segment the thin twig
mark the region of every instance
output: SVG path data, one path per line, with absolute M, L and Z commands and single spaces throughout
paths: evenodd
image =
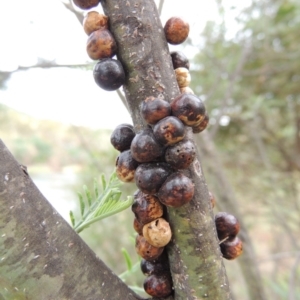
M 124 95 L 120 90 L 121 89 L 117 89 L 117 93 L 122 102 L 129 113 L 129 108 L 127 102 L 127 101 Z
M 83 67 L 87 67 L 91 65 L 90 63 L 76 64 L 77 65 L 71 64 L 73 65 L 65 64 L 57 64 L 56 62 L 52 61 L 49 61 L 38 63 L 37 64 L 29 66 L 19 66 L 14 70 L 8 72 L 2 71 L 0 71 L 0 75 L 5 74 L 11 74 L 20 71 L 24 71 L 37 68 L 47 69 L 48 68 L 70 68 Z
M 62 2 L 63 5 L 70 11 L 75 14 L 76 17 L 80 23 L 81 25 L 83 22 L 84 17 L 83 13 L 80 12 L 75 10 L 72 4 L 72 1 L 70 0 L 69 1 L 68 3 Z
M 164 3 L 164 0 L 160 0 L 158 8 L 158 12 L 161 17 L 161 15 Z

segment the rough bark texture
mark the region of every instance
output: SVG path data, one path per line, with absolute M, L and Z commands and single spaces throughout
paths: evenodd
M 141 299 L 130 290 L 91 250 L 59 214 L 55 210 L 38 190 L 30 178 L 0 140 L 0 275 L 0 299 L 56 300 L 61 299 L 79 300 L 118 299 Z
M 146 126 L 141 117 L 139 107 L 142 100 L 149 96 L 161 97 L 167 101 L 171 101 L 179 92 L 172 65 L 168 47 L 164 33 L 154 1 L 150 0 L 128 0 L 124 1 L 114 0 L 103 0 L 102 4 L 105 14 L 109 17 L 111 30 L 117 42 L 118 48 L 117 56 L 125 68 L 127 79 L 124 89 L 128 105 L 136 131 L 139 131 Z M 202 172 L 198 155 L 193 165 L 186 171 L 192 179 L 196 186 L 195 196 L 189 204 L 177 209 L 168 209 L 168 215 L 173 234 L 172 241 L 168 248 L 172 276 L 175 290 L 174 295 L 175 299 L 207 299 L 218 300 L 231 298 L 230 292 L 216 234 L 212 210 L 204 177 Z M 194 138 L 190 130 L 188 132 L 189 138 Z

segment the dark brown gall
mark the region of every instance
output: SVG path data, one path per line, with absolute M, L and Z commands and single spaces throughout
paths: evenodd
M 174 170 L 166 163 L 161 162 L 159 163 L 144 163 L 139 165 L 135 172 L 135 181 L 137 186 L 143 193 L 148 194 L 156 194 L 165 181 L 168 177 Z
M 206 129 L 209 123 L 209 116 L 206 111 L 204 118 L 199 124 L 192 127 L 193 133 L 199 133 Z
M 172 286 L 172 279 L 170 274 L 165 273 L 161 275 L 153 274 L 145 278 L 144 283 L 144 289 L 146 293 L 153 297 L 159 298 L 163 298 L 168 296 L 171 295 L 172 291 L 173 291 Z
M 163 206 L 155 195 L 151 195 L 145 194 L 141 191 L 137 191 L 134 195 L 134 199 L 131 209 L 132 207 L 132 212 L 134 213 L 136 218 L 140 223 L 144 225 L 156 219 L 161 217 L 163 214 Z
M 196 96 L 192 94 L 188 94 L 184 93 L 175 98 L 171 103 L 172 115 L 176 116 L 178 118 L 185 124 L 188 126 L 195 126 L 197 125 L 204 119 L 206 110 L 205 111 L 205 106 L 202 100 Z
M 167 255 L 165 255 L 166 252 L 164 251 L 160 257 L 157 260 L 149 261 L 142 259 L 140 263 L 140 267 L 143 274 L 147 276 L 154 274 L 160 275 L 161 274 L 170 272 L 169 266 L 168 259 Z
M 145 121 L 149 124 L 153 125 L 159 121 L 160 120 L 170 115 L 171 113 L 171 109 L 170 104 L 166 101 L 162 99 L 153 97 L 147 97 L 141 104 L 141 113 Z
M 111 143 L 115 149 L 121 152 L 130 149 L 131 143 L 134 137 L 135 137 L 135 133 L 132 125 L 130 124 L 119 124 L 114 130 L 111 135 L 110 140 Z
M 174 145 L 167 148 L 165 152 L 165 161 L 173 167 L 177 169 L 185 169 L 189 167 L 194 160 L 194 159 L 196 155 L 196 147 L 194 143 L 190 140 L 182 140 Z
M 123 85 L 125 81 L 125 73 L 122 65 L 120 61 L 114 59 L 108 58 L 107 58 L 98 62 L 94 67 L 93 73 L 94 79 L 98 86 L 103 89 L 107 91 L 113 91 L 117 89 Z
M 221 241 L 226 238 L 234 238 L 238 233 L 240 229 L 240 225 L 236 217 L 226 212 L 220 212 L 215 215 L 215 223 L 219 240 Z
M 171 56 L 173 67 L 174 69 L 181 68 L 181 67 L 185 68 L 189 70 L 190 65 L 188 60 L 184 53 L 180 51 L 173 51 L 175 52 L 171 52 Z
M 193 198 L 194 194 L 194 185 L 190 178 L 186 176 L 181 172 L 177 172 L 170 175 L 164 183 L 159 190 L 157 195 L 160 201 L 165 205 L 171 207 L 180 207 L 189 202 Z
M 100 1 L 101 0 L 73 0 L 73 3 L 78 7 L 82 9 L 90 9 L 90 8 L 98 6 L 98 5 Z
M 136 134 L 136 135 L 132 141 L 131 145 L 131 149 L 133 157 L 139 162 L 143 163 L 155 161 L 156 160 L 163 156 L 164 152 L 163 146 L 158 143 L 158 142 L 155 138 L 151 128 L 147 128 Z

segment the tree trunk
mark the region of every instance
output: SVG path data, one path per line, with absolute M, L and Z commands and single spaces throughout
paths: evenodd
M 123 87 L 126 95 L 127 102 L 136 131 L 143 129 L 146 125 L 142 119 L 139 108 L 142 101 L 149 96 L 160 97 L 170 102 L 180 93 L 177 85 L 166 39 L 164 33 L 154 1 L 150 0 L 128 0 L 124 1 L 114 0 L 102 0 L 102 4 L 105 14 L 109 17 L 110 27 L 118 46 L 118 58 L 122 63 L 126 73 L 126 83 Z M 205 180 L 202 171 L 199 156 L 186 173 L 191 177 L 195 185 L 195 196 L 189 204 L 177 209 L 172 208 L 168 209 L 168 218 L 172 229 L 173 237 L 168 249 L 171 270 L 174 286 L 174 299 L 201 299 L 206 298 L 214 300 L 231 299 L 230 292 L 216 233 L 212 209 Z M 193 139 L 193 133 L 188 129 L 188 138 Z
M 28 175 L 26 170 L 16 161 L 0 139 L 0 275 L 0 299 L 56 300 L 61 299 L 84 300 L 107 299 L 141 299 L 128 288 L 92 251 L 59 214 L 55 210 L 38 190 Z

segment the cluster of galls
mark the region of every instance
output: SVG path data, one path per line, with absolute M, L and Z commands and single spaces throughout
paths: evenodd
M 136 238 L 136 251 L 142 257 L 141 264 L 141 269 L 146 278 L 144 282 L 144 289 L 151 296 L 160 298 L 169 296 L 172 292 L 172 282 L 165 246 L 170 242 L 172 234 L 169 224 L 164 217 L 164 206 L 173 207 L 179 207 L 187 203 L 194 197 L 194 183 L 182 171 L 190 166 L 196 155 L 194 143 L 186 138 L 186 126 L 190 126 L 195 134 L 204 130 L 207 126 L 209 119 L 203 103 L 193 92 L 189 87 L 191 79 L 189 71 L 189 62 L 183 53 L 177 51 L 170 53 L 177 81 L 181 94 L 170 103 L 160 98 L 149 97 L 141 103 L 141 114 L 149 126 L 136 135 L 132 125 L 122 124 L 115 129 L 111 137 L 111 143 L 120 153 L 116 161 L 116 172 L 119 179 L 125 182 L 135 182 L 139 190 L 134 195 L 132 210 L 135 215 L 133 225 L 135 230 L 138 234 Z M 120 61 L 112 58 L 117 53 L 117 46 L 114 38 L 109 29 L 108 17 L 95 11 L 89 11 L 83 20 L 83 27 L 88 37 L 86 50 L 90 58 L 98 61 L 93 70 L 94 79 L 98 86 L 105 90 L 110 91 L 116 90 L 125 83 L 125 73 Z M 234 216 L 224 213 L 218 213 L 215 217 L 216 226 L 223 258 L 233 259 L 242 253 L 242 245 L 240 239 L 236 236 L 239 230 L 239 224 Z M 172 17 L 166 23 L 164 29 L 166 39 L 168 43 L 175 45 L 182 43 L 187 39 L 189 32 L 189 24 L 177 17 Z M 74 4 L 82 9 L 90 9 L 99 5 L 100 0 L 73 0 Z
M 111 57 L 114 57 L 117 51 L 117 44 L 112 34 L 109 29 L 109 22 L 108 17 L 95 11 L 89 11 L 86 15 L 83 21 L 83 28 L 88 37 L 86 49 L 89 57 L 94 60 L 99 60 L 93 70 L 94 79 L 97 85 L 103 89 L 109 91 L 113 91 L 121 87 L 125 82 L 125 72 L 120 61 Z M 171 44 L 176 45 L 182 43 L 187 39 L 189 32 L 189 24 L 180 18 L 176 17 L 171 17 L 166 23 L 164 29 L 166 40 Z M 176 76 L 181 92 L 193 93 L 191 89 L 188 88 L 190 81 L 188 62 L 178 65 L 179 60 L 186 60 L 185 56 L 181 53 L 175 52 L 171 54 L 173 62 L 178 66 L 174 65 Z M 100 0 L 73 0 L 74 4 L 81 9 L 87 10 L 99 5 Z
M 116 53 L 117 47 L 116 42 L 108 27 L 108 17 L 95 11 L 91 11 L 84 17 L 83 24 L 84 31 L 88 34 L 87 47 L 87 52 L 90 58 L 94 60 L 99 60 L 94 67 L 93 72 L 94 80 L 98 86 L 107 91 L 114 91 L 123 85 L 125 81 L 125 73 L 122 65 L 120 61 L 112 58 Z
M 196 148 L 193 142 L 186 137 L 186 126 L 197 126 L 205 120 L 206 112 L 203 102 L 193 94 L 181 94 L 170 103 L 160 98 L 148 97 L 141 104 L 140 110 L 142 116 L 149 126 L 135 134 L 133 126 L 126 124 L 119 125 L 113 132 L 111 136 L 111 143 L 120 153 L 116 161 L 116 172 L 119 179 L 125 182 L 135 182 L 138 188 L 134 196 L 132 210 L 135 215 L 133 227 L 138 234 L 136 238 L 136 251 L 142 257 L 141 268 L 146 277 L 144 284 L 145 291 L 153 297 L 166 297 L 172 293 L 172 282 L 164 248 L 170 242 L 172 234 L 169 224 L 164 217 L 164 206 L 173 207 L 179 207 L 189 202 L 194 197 L 194 184 L 183 170 L 188 168 L 194 160 L 196 153 Z
M 113 91 L 121 87 L 125 81 L 125 73 L 122 65 L 120 61 L 112 58 L 116 54 L 117 46 L 115 39 L 109 29 L 108 17 L 95 11 L 89 11 L 84 18 L 83 23 L 83 28 L 88 37 L 86 48 L 88 56 L 93 60 L 99 60 L 94 67 L 93 72 L 94 80 L 99 87 L 107 91 Z M 90 9 L 99 5 L 100 0 L 73 0 L 74 4 L 78 7 L 85 10 Z
M 236 258 L 241 255 L 243 251 L 243 247 L 242 242 L 237 235 L 240 229 L 240 225 L 236 217 L 226 212 L 220 212 L 215 215 L 215 222 L 217 233 L 220 243 L 220 249 L 222 254 L 225 259 L 231 260 Z

